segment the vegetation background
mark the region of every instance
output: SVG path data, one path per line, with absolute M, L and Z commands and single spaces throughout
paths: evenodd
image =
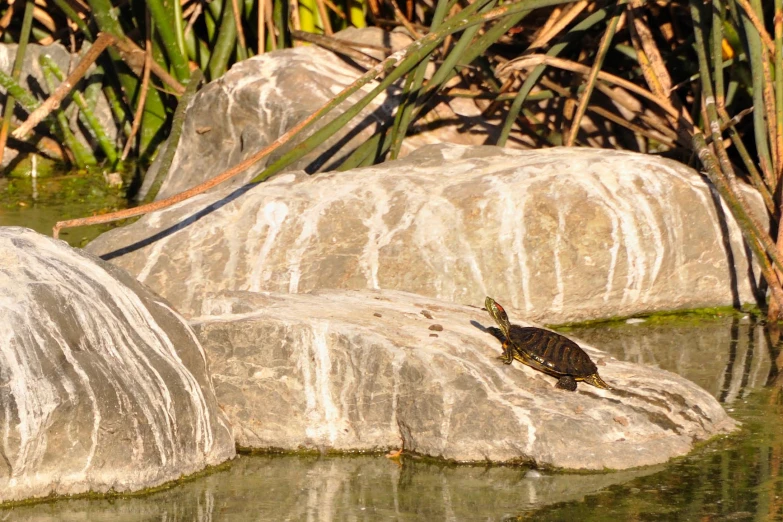
M 523 146 L 540 147 L 560 145 L 616 148 L 669 155 L 704 171 L 731 209 L 759 261 L 769 292 L 768 319 L 783 319 L 783 233 L 780 229 L 783 153 L 783 0 L 523 0 L 502 2 L 497 0 L 9 0 L 0 7 L 0 39 L 19 48 L 11 74 L 0 72 L 0 87 L 6 94 L 0 129 L 0 161 L 8 139 L 14 147 L 88 172 L 92 166 L 141 173 L 158 153 L 170 162 L 184 115 L 182 109 L 201 81 L 218 79 L 234 62 L 295 45 L 321 45 L 364 65 L 367 72 L 325 107 L 250 160 L 257 161 L 288 140 L 300 144 L 255 176 L 259 183 L 317 146 L 394 81 L 404 89 L 399 107 L 384 131 L 352 152 L 342 169 L 397 158 L 403 139 L 435 104 L 454 97 L 474 97 L 486 117 L 502 120 L 501 133 L 488 144 L 506 145 L 511 136 Z M 357 59 L 357 51 L 331 37 L 339 29 L 371 25 L 405 31 L 416 40 L 411 46 L 381 62 Z M 70 71 L 60 71 L 51 60 L 41 59 L 49 90 L 45 99 L 37 98 L 18 83 L 22 59 L 30 42 L 45 45 L 58 42 L 78 57 Z M 121 133 L 113 140 L 93 115 L 96 88 L 105 93 Z M 174 198 L 90 219 L 106 221 L 142 214 L 207 189 L 203 186 Z M 376 80 L 378 88 L 345 114 L 335 115 L 331 109 L 362 85 Z M 742 183 L 752 184 L 763 196 L 768 216 L 755 216 L 739 190 Z M 92 146 L 81 145 L 68 128 L 67 112 L 75 113 L 92 138 Z M 93 62 L 103 74 L 101 86 L 78 81 Z M 236 173 L 236 167 L 212 180 L 211 187 Z M 305 140 L 299 136 L 313 124 L 321 128 Z M 58 228 L 85 223 L 82 219 L 58 224 Z M 426 65 L 434 65 L 434 75 L 425 76 Z

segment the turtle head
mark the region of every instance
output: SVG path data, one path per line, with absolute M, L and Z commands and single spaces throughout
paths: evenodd
M 586 383 L 590 384 L 598 388 L 610 390 L 611 389 L 609 385 L 596 373 L 588 376 L 583 379 Z
M 486 297 L 485 302 L 485 306 L 490 315 L 495 321 L 506 338 L 506 339 L 510 339 L 510 322 L 507 314 L 503 307 L 490 297 Z

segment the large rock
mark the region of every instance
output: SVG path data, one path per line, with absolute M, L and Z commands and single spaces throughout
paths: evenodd
M 734 429 L 735 424 L 711 395 L 683 378 L 665 371 L 616 360 L 595 349 L 585 347 L 612 390 L 602 390 L 580 383 L 576 394 L 554 388 L 555 379 L 521 364 L 504 365 L 498 359 L 501 343 L 483 328 L 492 324 L 487 312 L 400 292 L 368 292 L 322 291 L 315 295 L 267 294 L 229 291 L 204 303 L 204 316 L 191 322 L 208 353 L 219 402 L 231 421 L 239 446 L 258 448 L 374 451 L 400 447 L 420 454 L 466 462 L 514 462 L 581 470 L 623 469 L 660 463 L 688 452 L 695 442 Z
M 119 269 L 47 237 L 22 228 L 4 227 L 0 229 L 0 368 L 0 503 L 56 494 L 137 490 L 156 486 L 234 457 L 234 444 L 224 415 L 218 409 L 208 372 L 205 354 L 192 331 L 170 306 Z
M 443 145 L 422 148 L 403 160 L 342 173 L 326 173 L 311 177 L 301 173 L 285 173 L 250 189 L 202 195 L 165 210 L 149 214 L 132 225 L 105 233 L 86 248 L 125 268 L 173 302 L 184 315 L 198 313 L 204 293 L 225 290 L 304 292 L 322 288 L 368 289 L 400 289 L 463 304 L 480 304 L 489 293 L 528 319 L 549 324 L 670 309 L 705 307 L 754 301 L 754 283 L 740 231 L 727 209 L 716 204 L 709 186 L 695 171 L 671 160 L 628 152 L 563 148 L 529 151 Z M 761 212 L 764 207 L 758 194 L 748 192 L 746 198 Z
M 188 109 L 181 136 L 169 173 L 157 195 L 158 199 L 173 195 L 214 177 L 262 149 L 315 112 L 365 72 L 350 61 L 322 48 L 312 45 L 265 53 L 236 64 L 222 77 L 208 84 L 195 96 Z M 390 125 L 399 100 L 400 86 L 394 85 L 381 94 L 355 118 L 313 151 L 291 165 L 288 170 L 303 169 L 310 173 L 335 169 L 360 145 Z M 425 144 L 443 142 L 481 144 L 500 128 L 501 121 L 487 122 L 473 100 L 457 99 L 437 105 L 427 117 L 416 123 L 401 149 L 402 156 Z M 357 43 L 359 49 L 380 59 L 386 56 L 361 45 L 381 46 L 396 50 L 405 47 L 413 40 L 401 32 L 385 32 L 377 28 L 342 30 L 336 37 Z M 309 134 L 352 106 L 376 87 L 376 81 L 365 85 L 312 127 Z M 294 145 L 289 143 L 227 183 L 232 186 L 243 185 Z M 147 174 L 139 195 L 145 197 L 158 173 L 157 161 Z M 473 133 L 463 130 L 479 123 L 482 132 Z

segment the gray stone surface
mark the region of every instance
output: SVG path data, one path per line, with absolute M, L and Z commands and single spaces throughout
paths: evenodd
M 61 44 L 56 43 L 45 46 L 30 43 L 27 48 L 19 83 L 41 103 L 50 95 L 39 61 L 41 55 L 49 55 L 62 71 L 66 74 L 78 64 L 79 56 L 72 56 Z M 117 136 L 117 127 L 112 115 L 108 102 L 99 87 L 103 80 L 102 75 L 97 72 L 94 65 L 88 70 L 84 80 L 76 87 L 82 91 L 86 85 L 90 85 L 89 93 L 86 97 L 107 135 L 113 139 Z M 0 44 L 0 70 L 10 75 L 17 50 L 17 44 Z M 82 129 L 77 118 L 70 118 L 70 128 L 81 142 L 90 146 L 99 154 L 99 147 L 89 134 Z M 3 157 L 2 168 L 7 166 L 17 158 L 18 151 L 14 147 L 14 142 L 12 139 L 7 146 Z M 77 108 L 69 96 L 62 105 L 68 115 L 74 114 Z M 24 121 L 29 114 L 17 105 L 15 115 L 17 122 Z M 6 94 L 4 89 L 0 87 L 0 108 L 5 106 Z
M 156 486 L 234 457 L 235 448 L 225 416 L 218 410 L 204 352 L 192 331 L 170 306 L 121 270 L 52 239 L 21 227 L 0 227 L 0 437 L 0 503 L 50 495 L 113 491 L 126 492 Z
M 311 45 L 271 52 L 237 63 L 223 76 L 205 86 L 194 98 L 189 108 L 169 176 L 161 187 L 156 199 L 173 195 L 212 178 L 256 153 L 312 114 L 366 71 L 327 50 Z M 357 147 L 391 123 L 398 101 L 399 86 L 393 86 L 380 95 L 353 120 L 312 152 L 290 166 L 288 170 L 303 169 L 310 173 L 334 169 Z M 497 120 L 490 125 L 481 115 L 481 111 L 472 100 L 457 100 L 441 103 L 411 130 L 412 135 L 403 142 L 401 157 L 425 144 L 443 142 L 480 144 L 500 126 Z M 337 36 L 344 40 L 399 49 L 410 43 L 410 38 L 400 33 L 386 33 L 376 28 L 340 31 Z M 242 185 L 291 148 L 291 142 L 228 182 L 230 186 Z M 318 128 L 352 106 L 378 85 L 371 81 L 313 127 Z M 139 197 L 144 198 L 157 174 L 158 165 L 154 164 L 146 175 Z M 384 54 L 365 48 L 366 53 L 381 58 Z
M 463 304 L 481 304 L 489 294 L 527 320 L 551 324 L 672 309 L 730 305 L 735 301 L 754 302 L 753 283 L 740 231 L 724 205 L 719 216 L 709 186 L 695 171 L 668 159 L 618 151 L 559 148 L 531 151 L 443 145 L 424 147 L 403 160 L 347 172 L 318 174 L 286 173 L 253 188 L 237 192 L 230 189 L 202 195 L 102 235 L 86 248 L 125 268 L 169 300 L 187 317 L 199 312 L 204 293 L 225 290 L 304 292 L 322 288 L 368 289 L 398 289 Z M 749 191 L 747 197 L 762 216 L 763 206 L 760 197 Z M 731 260 L 722 240 L 730 244 Z
M 613 390 L 602 390 L 580 383 L 576 394 L 554 388 L 556 379 L 519 364 L 505 365 L 497 359 L 501 343 L 483 329 L 492 324 L 487 313 L 478 308 L 455 305 L 407 293 L 390 291 L 323 291 L 313 295 L 225 292 L 205 302 L 204 315 L 191 321 L 209 357 L 219 402 L 231 421 L 239 446 L 261 448 L 369 451 L 403 447 L 406 451 L 458 461 L 526 462 L 542 466 L 584 470 L 623 469 L 660 463 L 688 452 L 695 442 L 735 429 L 735 423 L 709 393 L 673 373 L 617 360 L 591 347 L 584 346 Z M 512 316 L 514 323 L 527 324 Z

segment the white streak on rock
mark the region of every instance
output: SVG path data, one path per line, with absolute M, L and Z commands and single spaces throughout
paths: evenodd
M 305 348 L 298 350 L 301 355 L 299 363 L 302 372 L 306 401 L 306 410 L 305 415 L 308 420 L 306 431 L 308 437 L 319 446 L 334 443 L 337 439 L 340 413 L 332 398 L 331 385 L 331 372 L 332 368 L 327 339 L 328 331 L 328 323 L 319 323 L 311 329 L 306 329 L 302 332 L 303 337 L 302 341 Z
M 389 230 L 384 218 L 389 211 L 389 199 L 394 196 L 386 191 L 374 187 L 369 190 L 376 202 L 370 216 L 362 220 L 367 229 L 367 241 L 360 257 L 359 264 L 368 283 L 368 287 L 372 289 L 380 289 L 380 284 L 378 279 L 379 259 L 380 249 L 388 244 L 398 229 L 396 226 L 393 232 Z M 410 216 L 407 221 L 409 225 L 413 215 L 409 210 L 405 216 Z
M 563 305 L 565 289 L 561 264 L 560 260 L 563 237 L 566 233 L 565 226 L 565 219 L 564 210 L 558 206 L 558 228 L 554 244 L 553 261 L 554 276 L 556 284 L 557 293 L 553 299 L 551 306 L 557 313 L 563 311 Z
M 530 282 L 530 273 L 527 265 L 524 241 L 526 231 L 524 214 L 526 201 L 524 189 L 518 192 L 519 202 L 513 196 L 512 189 L 516 189 L 499 177 L 491 177 L 490 183 L 499 200 L 500 218 L 498 244 L 511 246 L 506 250 L 512 258 L 508 264 L 505 287 L 509 289 L 512 299 L 512 305 L 529 313 L 533 308 L 529 290 Z M 521 299 L 525 307 L 520 307 L 520 296 L 514 292 L 515 287 L 513 283 L 516 279 L 513 270 L 518 269 L 520 273 Z
M 89 488 L 104 491 L 112 486 L 123 492 L 129 487 L 149 487 L 193 471 L 193 455 L 182 444 L 194 440 L 198 449 L 196 460 L 209 458 L 214 445 L 210 407 L 197 378 L 186 368 L 169 334 L 157 320 L 163 316 L 197 344 L 192 332 L 172 309 L 158 302 L 167 311 L 155 316 L 139 294 L 94 261 L 61 243 L 23 229 L 11 229 L 0 234 L 0 257 L 20 251 L 18 262 L 0 269 L 0 312 L 10 320 L 0 322 L 0 388 L 7 379 L 10 392 L 5 399 L 2 448 L 15 476 L 25 480 L 17 491 L 38 494 L 80 492 Z M 120 436 L 128 445 L 121 450 L 130 460 L 119 464 L 126 473 L 138 466 L 138 475 L 121 480 L 111 478 L 114 469 L 107 470 L 107 441 Z M 62 469 L 47 485 L 47 475 L 52 473 L 51 451 L 64 451 Z M 204 363 L 201 375 L 206 377 L 206 359 L 202 347 L 197 347 Z M 160 481 L 139 486 L 138 481 L 147 479 Z M 182 433 L 183 429 L 193 430 L 193 439 Z M 7 497 L 0 490 L 0 501 L 20 497 Z M 145 466 L 155 466 L 155 472 L 140 469 Z M 172 464 L 181 471 L 172 476 Z M 119 425 L 126 432 L 114 435 Z
M 262 281 L 268 281 L 273 273 L 266 266 L 267 258 L 273 247 L 289 212 L 289 207 L 282 201 L 272 201 L 264 206 L 259 215 L 263 219 L 257 219 L 248 237 L 247 251 L 252 253 L 255 249 L 255 243 L 265 230 L 265 236 L 261 247 L 254 262 L 250 268 L 250 273 L 247 288 L 252 291 L 260 291 Z

